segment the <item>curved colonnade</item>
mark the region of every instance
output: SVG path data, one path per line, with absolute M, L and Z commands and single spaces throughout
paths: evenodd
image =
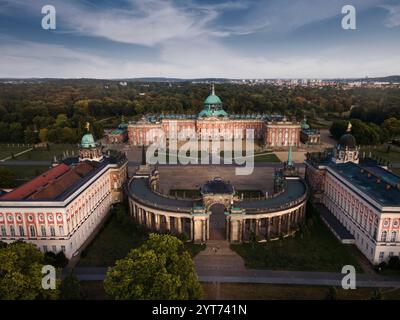
M 225 218 L 225 225 L 226 239 L 233 243 L 248 241 L 256 236 L 257 241 L 272 240 L 288 236 L 297 231 L 304 221 L 308 194 L 308 186 L 301 177 L 285 177 L 285 186 L 284 190 L 272 197 L 256 200 L 231 201 L 227 206 L 226 195 L 214 195 L 214 203 L 222 203 L 226 207 Z M 184 234 L 188 239 L 198 243 L 206 242 L 210 237 L 210 218 L 211 212 L 207 208 L 211 207 L 208 202 L 206 206 L 203 199 L 195 200 L 178 199 L 161 194 L 151 188 L 151 175 L 134 176 L 127 185 L 129 202 L 130 214 L 137 222 L 152 230 L 163 232 L 169 231 L 175 234 Z

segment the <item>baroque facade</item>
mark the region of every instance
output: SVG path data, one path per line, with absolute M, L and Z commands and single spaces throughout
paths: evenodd
M 91 133 L 87 133 L 82 137 L 79 157 L 67 159 L 30 181 L 5 194 L 0 197 L 0 240 L 7 243 L 20 240 L 32 243 L 44 252 L 51 251 L 55 253 L 63 251 L 68 259 L 79 251 L 89 237 L 104 220 L 113 204 L 121 201 L 123 185 L 127 179 L 127 158 L 122 154 L 114 157 L 103 155 L 101 148 L 95 141 Z
M 284 116 L 268 115 L 229 115 L 222 109 L 222 100 L 215 94 L 213 86 L 212 92 L 204 102 L 204 108 L 197 116 L 189 115 L 165 115 L 142 117 L 142 119 L 136 122 L 131 122 L 128 127 L 129 144 L 134 146 L 145 145 L 160 141 L 163 135 L 168 139 L 194 139 L 205 140 L 218 138 L 219 139 L 246 139 L 246 129 L 254 130 L 254 139 L 262 141 L 268 147 L 278 147 L 299 146 L 300 140 L 300 123 L 289 121 Z
M 344 243 L 354 243 L 372 264 L 377 264 L 383 262 L 388 262 L 391 256 L 400 255 L 400 177 L 380 166 L 373 159 L 359 159 L 359 148 L 349 126 L 348 133 L 342 136 L 333 152 L 307 154 L 306 167 L 306 180 L 313 195 L 314 201 L 321 211 L 322 217 L 336 236 Z

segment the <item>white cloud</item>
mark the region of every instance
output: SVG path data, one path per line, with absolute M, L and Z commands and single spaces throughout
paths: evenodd
M 0 42 L 0 50 L 2 54 L 0 61 L 0 77 L 59 77 L 74 78 L 78 77 L 93 78 L 109 78 L 157 76 L 189 78 L 206 77 L 253 78 L 351 77 L 376 76 L 400 73 L 400 57 L 396 54 L 397 50 L 383 56 L 362 47 L 350 52 L 345 48 L 328 49 L 313 56 L 297 56 L 293 55 L 287 58 L 274 59 L 264 55 L 252 59 L 238 54 L 215 42 L 210 42 L 206 37 L 193 40 L 184 44 L 178 41 L 170 41 L 162 51 L 161 58 L 151 63 L 136 61 L 123 62 L 112 58 L 101 57 L 95 54 L 71 49 L 58 45 L 46 45 L 29 42 L 14 41 L 10 43 Z
M 385 9 L 388 10 L 389 14 L 385 22 L 385 26 L 390 27 L 390 28 L 400 26 L 400 5 L 395 6 L 391 5 L 393 6 L 385 5 L 387 6 L 381 6 Z
M 251 33 L 265 27 L 273 31 L 285 29 L 286 31 L 340 14 L 340 3 L 347 4 L 344 0 L 337 1 L 303 0 L 296 1 L 280 0 L 261 1 L 248 15 L 244 22 L 232 27 L 214 26 L 216 21 L 223 10 L 238 10 L 247 8 L 248 3 L 236 1 L 210 5 L 201 5 L 186 1 L 179 6 L 171 1 L 163 0 L 129 0 L 127 10 L 115 9 L 104 10 L 97 7 L 57 0 L 53 0 L 61 25 L 67 24 L 71 32 L 88 36 L 105 38 L 117 42 L 149 46 L 148 50 L 159 52 L 159 56 L 149 63 L 137 60 L 123 61 L 115 57 L 103 56 L 93 50 L 87 51 L 71 48 L 65 45 L 44 44 L 7 38 L 0 40 L 0 77 L 77 77 L 110 78 L 156 76 L 192 78 L 196 77 L 265 78 L 316 77 L 345 77 L 370 76 L 400 73 L 400 58 L 395 54 L 399 50 L 387 50 L 383 53 L 377 48 L 370 48 L 369 43 L 360 44 L 359 48 L 341 48 L 339 44 L 332 44 L 333 49 L 316 50 L 310 55 L 296 53 L 296 49 L 286 56 L 284 51 L 280 58 L 272 57 L 266 52 L 241 53 L 223 44 L 220 38 L 230 35 Z M 375 5 L 378 0 L 352 0 L 353 4 L 361 10 Z M 28 11 L 39 5 L 19 0 L 14 0 L 14 4 Z M 399 11 L 393 10 L 392 17 L 398 16 Z M 56 32 L 65 32 L 59 28 Z M 392 24 L 399 20 L 392 20 Z

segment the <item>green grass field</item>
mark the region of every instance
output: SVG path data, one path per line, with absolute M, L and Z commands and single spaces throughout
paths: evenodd
M 254 162 L 281 162 L 278 157 L 275 154 L 271 153 L 267 153 L 269 154 L 255 154 L 254 158 Z
M 78 265 L 80 267 L 100 267 L 111 266 L 117 260 L 125 257 L 130 250 L 139 246 L 140 246 L 147 237 L 147 234 L 143 232 L 132 224 L 131 226 L 127 225 L 122 225 L 113 213 L 103 226 L 93 241 L 84 251 L 81 255 L 81 258 Z
M 54 145 L 50 145 L 48 149 L 45 147 L 40 147 L 36 148 L 33 150 L 15 158 L 15 160 L 45 160 L 49 161 L 53 160 L 54 156 L 59 156 L 63 155 L 63 153 L 68 151 L 70 157 L 71 156 L 73 151 L 76 157 L 78 149 L 77 145 L 65 144 L 52 144 Z
M 48 170 L 51 167 L 47 166 L 27 166 L 23 165 L 25 166 L 6 166 L 6 168 L 8 168 L 12 170 L 17 180 L 28 180 L 37 176 Z
M 26 146 L 15 144 L 1 144 L 0 147 L 0 160 L 16 154 L 20 152 L 30 148 L 29 146 L 25 145 Z
M 398 147 L 391 147 L 389 153 L 387 146 L 362 146 L 360 152 L 360 156 L 361 156 L 365 153 L 366 156 L 369 156 L 370 152 L 373 158 L 380 158 L 391 163 L 393 163 L 400 162 L 400 148 Z
M 79 267 L 105 267 L 114 265 L 115 261 L 125 257 L 131 249 L 139 247 L 147 238 L 149 232 L 138 225 L 134 221 L 129 218 L 121 222 L 117 218 L 116 214 L 111 214 L 110 218 L 109 218 L 90 245 L 85 249 L 81 255 L 81 258 L 78 264 Z M 206 247 L 206 246 L 194 244 L 189 242 L 185 242 L 186 248 L 193 257 Z
M 312 226 L 308 227 L 308 231 L 303 232 L 299 231 L 294 238 L 286 238 L 282 240 L 271 241 L 266 243 L 248 243 L 231 245 L 232 249 L 242 256 L 247 267 L 259 269 L 284 270 L 311 271 L 319 271 L 340 272 L 344 265 L 354 265 L 358 271 L 363 272 L 357 261 L 345 246 L 339 242 L 318 217 L 314 217 Z
M 324 300 L 330 287 L 324 286 L 294 285 L 264 284 L 242 283 L 201 283 L 203 290 L 203 295 L 202 299 L 207 300 L 213 300 L 217 299 L 226 300 Z M 84 293 L 85 297 L 90 300 L 105 300 L 110 298 L 104 292 L 103 282 L 99 281 L 83 281 L 81 284 L 81 289 Z M 337 300 L 369 300 L 374 292 L 375 288 L 358 288 L 354 290 L 345 290 L 341 288 L 337 288 Z M 384 300 L 400 300 L 400 288 L 381 288 L 380 291 Z

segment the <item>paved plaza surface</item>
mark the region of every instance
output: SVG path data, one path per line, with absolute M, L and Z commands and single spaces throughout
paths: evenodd
M 235 174 L 235 167 L 231 166 L 221 166 L 217 165 L 197 166 L 159 166 L 160 178 L 160 191 L 167 194 L 172 189 L 199 189 L 201 185 L 215 177 L 220 177 L 226 181 L 232 182 L 236 190 L 259 190 L 271 193 L 273 190 L 273 181 L 275 168 L 265 167 L 255 167 L 253 173 L 250 175 L 244 175 L 240 176 Z

